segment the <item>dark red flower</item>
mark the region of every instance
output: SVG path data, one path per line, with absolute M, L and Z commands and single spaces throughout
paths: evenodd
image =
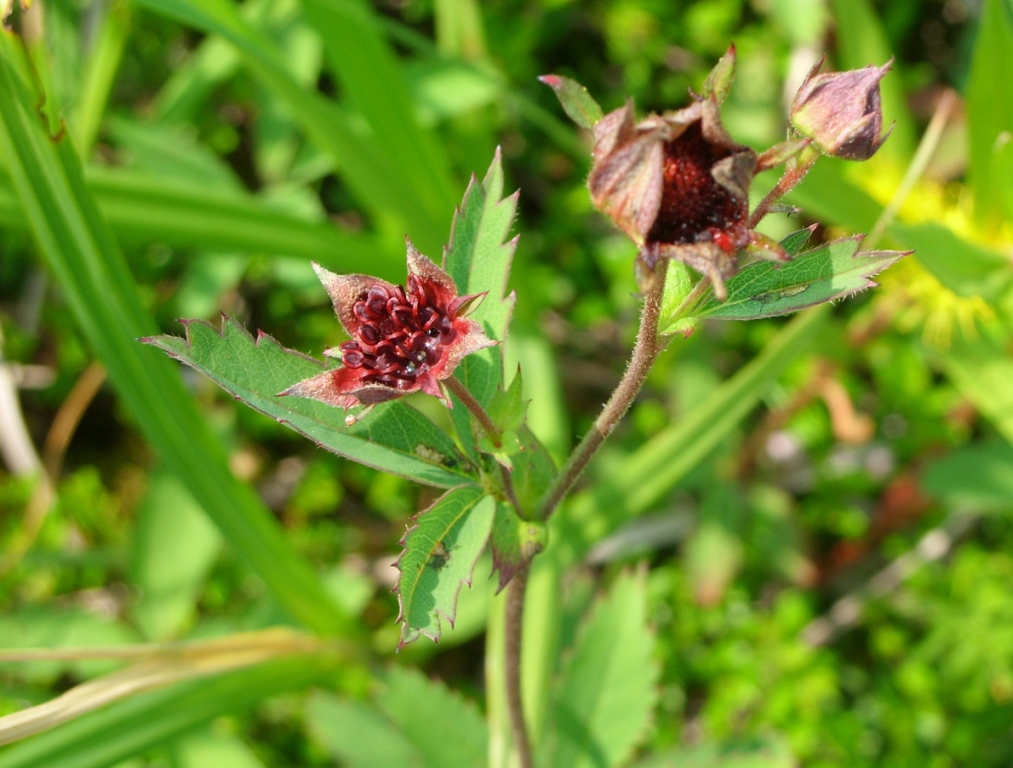
M 325 352 L 328 356 L 341 358 L 342 366 L 297 383 L 280 394 L 312 398 L 346 409 L 359 405 L 371 406 L 418 390 L 439 397 L 450 408 L 452 403 L 438 383 L 451 375 L 463 357 L 472 352 L 495 344 L 476 322 L 464 317 L 486 294 L 459 296 L 452 279 L 409 242 L 407 251 L 408 273 L 406 287 L 397 286 L 377 278 L 359 274 L 343 275 L 332 273 L 314 264 L 314 268 L 331 298 L 338 318 L 351 340 Z
M 638 258 L 650 271 L 660 257 L 679 260 L 712 279 L 716 296 L 725 297 L 724 279 L 737 272 L 737 256 L 744 247 L 754 244 L 769 251 L 775 258 L 784 256 L 769 240 L 747 228 L 750 183 L 759 171 L 775 166 L 803 148 L 806 141 L 779 145 L 761 155 L 733 141 L 722 125 L 716 100 L 708 96 L 679 111 L 650 116 L 636 123 L 632 103 L 605 115 L 593 128 L 595 139 L 593 168 L 588 179 L 594 205 L 609 216 L 641 248 Z

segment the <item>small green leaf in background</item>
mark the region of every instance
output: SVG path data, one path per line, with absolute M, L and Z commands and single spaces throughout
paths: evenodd
M 980 296 L 990 302 L 995 302 L 1009 286 L 1011 279 L 1011 271 L 1008 257 L 959 236 L 947 226 L 932 222 L 909 225 L 894 222 L 890 228 L 890 233 L 906 246 L 915 250 L 917 260 L 947 288 L 960 296 Z
M 400 575 L 396 589 L 401 609 L 399 619 L 403 624 L 400 647 L 424 635 L 438 642 L 442 631 L 441 618 L 454 626 L 458 593 L 463 585 L 470 584 L 475 564 L 486 545 L 493 522 L 495 501 L 478 485 L 467 485 L 452 489 L 439 498 L 433 505 L 416 516 L 415 522 L 403 539 L 404 548 L 397 562 Z
M 221 535 L 208 519 L 181 482 L 165 471 L 153 473 L 146 496 L 139 509 L 134 545 L 131 550 L 133 580 L 141 590 L 133 615 L 137 624 L 150 640 L 167 640 L 180 634 L 195 618 L 199 594 L 208 573 L 221 548 Z
M 224 316 L 220 331 L 205 321 L 185 321 L 187 337 L 159 336 L 144 340 L 208 376 L 237 399 L 305 435 L 322 447 L 355 461 L 430 485 L 451 487 L 471 478 L 456 458 L 457 450 L 447 434 L 416 410 L 400 401 L 380 404 L 351 428 L 346 428 L 341 410 L 310 399 L 276 395 L 294 383 L 320 373 L 325 365 L 300 353 L 286 349 L 271 337 L 261 333 L 256 340 L 240 325 Z
M 601 108 L 583 85 L 569 78 L 552 74 L 539 76 L 539 80 L 553 89 L 565 112 L 572 121 L 581 127 L 590 130 L 603 118 L 603 112 Z
M 666 272 L 666 284 L 663 296 L 659 326 L 659 332 L 663 335 L 671 335 L 680 334 L 687 336 L 694 331 L 697 325 L 696 318 L 688 317 L 681 312 L 683 302 L 691 292 L 694 284 L 689 267 L 679 261 L 672 261 L 668 266 Z
M 926 465 L 921 473 L 920 485 L 924 491 L 956 508 L 1008 514 L 1013 510 L 1013 448 L 1008 442 L 993 439 L 956 450 Z
M 525 424 L 518 432 L 521 449 L 512 459 L 514 465 L 513 484 L 515 495 L 520 507 L 518 511 L 524 518 L 531 515 L 557 473 L 556 463 L 545 447 Z
M 488 435 L 482 433 L 479 438 L 478 446 L 481 451 L 492 455 L 507 468 L 512 468 L 510 457 L 523 449 L 518 433 L 525 421 L 527 402 L 522 397 L 523 385 L 519 370 L 510 385 L 505 391 L 501 390 L 497 391 L 490 401 L 487 411 L 491 420 L 500 430 L 500 437 L 497 445 Z
M 263 768 L 268 768 L 240 738 L 222 733 L 213 732 L 209 730 L 202 733 L 192 734 L 175 742 L 172 747 L 173 768 Z
M 510 504 L 497 503 L 492 530 L 491 543 L 494 570 L 499 570 L 498 590 L 502 590 L 509 582 L 521 567 L 527 565 L 534 556 L 543 550 L 547 541 L 547 530 L 544 523 L 521 519 Z
M 707 316 L 729 320 L 750 320 L 786 314 L 853 294 L 876 285 L 870 278 L 904 256 L 905 252 L 887 251 L 858 252 L 861 237 L 852 237 L 829 242 L 803 253 L 784 263 L 761 261 L 750 264 L 726 282 L 728 293 L 727 301 L 720 302 L 711 297 L 693 314 L 699 317 Z
M 352 701 L 327 694 L 318 695 L 310 701 L 307 716 L 311 733 L 331 755 L 350 768 L 482 768 L 486 767 L 487 737 L 486 724 L 474 705 L 449 690 L 443 683 L 429 679 L 417 670 L 392 666 L 382 674 L 379 688 L 371 702 Z
M 712 606 L 719 602 L 739 571 L 743 558 L 743 546 L 739 529 L 743 517 L 742 500 L 738 498 L 732 486 L 722 483 L 714 483 L 707 491 L 699 510 L 696 526 L 685 545 L 685 566 L 695 599 L 701 605 Z
M 581 628 L 575 645 L 556 686 L 551 704 L 549 729 L 539 758 L 539 765 L 544 767 L 594 768 L 622 765 L 630 756 L 638 741 L 646 734 L 657 697 L 656 682 L 659 672 L 652 656 L 654 636 L 647 624 L 647 588 L 645 574 L 621 574 L 606 596 L 593 610 Z
M 798 764 L 784 740 L 772 738 L 758 738 L 724 743 L 706 743 L 688 747 L 683 747 L 650 757 L 634 764 L 634 768 L 794 768 Z

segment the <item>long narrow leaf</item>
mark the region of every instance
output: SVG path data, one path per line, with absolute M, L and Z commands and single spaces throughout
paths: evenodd
M 240 483 L 228 469 L 225 454 L 173 367 L 162 356 L 137 344 L 136 339 L 155 330 L 153 321 L 139 301 L 138 292 L 114 238 L 100 216 L 82 176 L 80 163 L 69 141 L 51 138 L 32 110 L 33 101 L 9 61 L 18 55 L 15 37 L 0 35 L 0 146 L 40 252 L 59 283 L 82 332 L 108 370 L 112 382 L 146 437 L 187 487 L 248 565 L 262 577 L 276 598 L 298 619 L 318 632 L 339 632 L 346 623 L 309 565 L 294 552 L 266 508 L 249 487 Z
M 0 754 L 0 768 L 105 768 L 137 755 L 222 715 L 246 711 L 259 702 L 282 692 L 300 689 L 333 673 L 334 658 L 326 656 L 303 656 L 266 663 L 256 667 L 131 698 L 79 718 L 45 735 L 10 747 Z
M 385 250 L 372 235 L 343 232 L 325 223 L 305 220 L 266 206 L 250 195 L 217 191 L 188 184 L 173 183 L 128 171 L 92 167 L 85 176 L 99 209 L 118 241 L 131 244 L 163 242 L 175 247 L 190 247 L 205 250 L 231 250 L 301 258 L 343 271 L 367 271 L 372 274 L 394 276 L 403 270 L 403 248 Z M 21 214 L 21 208 L 9 177 L 0 172 L 0 222 L 14 230 L 30 225 Z
M 456 197 L 445 153 L 431 135 L 420 128 L 412 100 L 397 60 L 381 31 L 376 12 L 365 0 L 304 0 L 304 13 L 323 39 L 325 60 L 336 76 L 349 105 L 363 116 L 399 171 L 398 183 L 412 186 L 419 197 L 431 202 L 430 214 L 442 221 L 453 211 Z
M 334 103 L 302 87 L 289 72 L 285 58 L 270 38 L 254 29 L 240 16 L 236 6 L 223 0 L 137 0 L 140 5 L 209 33 L 221 35 L 238 49 L 247 65 L 290 108 L 295 119 L 318 146 L 333 158 L 344 178 L 362 203 L 378 215 L 395 213 L 423 252 L 433 252 L 442 241 L 446 210 L 441 206 L 434 207 L 433 198 L 418 193 L 413 187 L 399 183 L 400 171 L 377 138 L 360 128 L 354 130 L 348 115 Z

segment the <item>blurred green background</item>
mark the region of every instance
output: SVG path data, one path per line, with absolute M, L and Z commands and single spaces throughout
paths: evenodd
M 1009 360 L 1013 223 L 1013 5 L 1007 0 L 621 0 L 589 2 L 352 1 L 40 0 L 14 19 L 27 45 L 5 39 L 6 66 L 24 86 L 46 90 L 45 113 L 70 136 L 56 156 L 9 123 L 0 134 L 0 347 L 3 463 L 0 467 L 0 646 L 62 647 L 207 637 L 290 622 L 323 634 L 348 633 L 373 663 L 390 663 L 398 637 L 393 561 L 409 517 L 433 499 L 432 491 L 329 455 L 133 341 L 152 332 L 183 333 L 175 319 L 231 317 L 316 357 L 342 338 L 310 263 L 403 281 L 404 234 L 437 259 L 471 173 L 482 175 L 500 145 L 509 189 L 521 190 L 512 286 L 518 296 L 507 353 L 523 367 L 532 427 L 559 460 L 587 428 L 620 376 L 636 326 L 632 245 L 591 208 L 585 186 L 591 146 L 536 77 L 551 72 L 579 79 L 608 111 L 631 95 L 641 112 L 680 108 L 731 41 L 739 51 L 739 74 L 722 114 L 732 137 L 761 149 L 783 139 L 785 104 L 821 53 L 835 70 L 896 61 L 884 84 L 884 111 L 895 130 L 877 158 L 860 166 L 824 160 L 792 197 L 804 212 L 764 222 L 775 237 L 816 221 L 820 239 L 871 231 L 887 207 L 876 246 L 918 250 L 882 277 L 882 287 L 840 304 L 788 342 L 785 320 L 705 325 L 663 355 L 636 407 L 589 471 L 587 483 L 553 529 L 564 640 L 600 585 L 630 564 L 645 563 L 662 685 L 652 731 L 641 744 L 642 766 L 1001 766 L 1013 763 L 1013 363 Z M 111 758 L 64 752 L 43 765 L 205 766 L 360 765 L 326 737 L 325 708 L 307 686 L 365 697 L 370 675 L 359 669 L 311 672 L 289 683 L 251 682 L 208 721 L 175 725 L 155 704 L 153 736 L 129 719 L 107 722 Z M 423 640 L 396 657 L 481 703 L 489 567 L 481 562 L 454 629 L 436 647 Z M 0 664 L 0 715 L 46 699 L 109 668 L 107 664 Z M 33 765 L 15 747 L 0 751 L 0 765 Z M 66 176 L 32 174 L 33 151 Z M 733 378 L 766 349 L 770 366 Z M 753 188 L 759 197 L 777 178 L 768 173 Z M 5 79 L 5 115 L 16 97 Z

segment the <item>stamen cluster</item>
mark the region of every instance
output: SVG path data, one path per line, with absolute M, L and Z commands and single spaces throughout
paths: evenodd
M 466 317 L 486 294 L 460 296 L 451 277 L 408 243 L 408 275 L 405 288 L 377 278 L 359 274 L 342 275 L 314 266 L 333 303 L 338 318 L 351 340 L 325 352 L 329 357 L 340 357 L 342 365 L 297 383 L 280 394 L 307 397 L 346 409 L 360 405 L 369 406 L 419 391 L 439 397 L 449 407 L 451 402 L 440 382 L 450 376 L 465 356 L 496 343 L 487 337 L 478 323 Z
M 422 374 L 438 363 L 457 336 L 453 326 L 453 318 L 428 295 L 423 284 L 415 275 L 409 275 L 406 287 L 377 285 L 360 294 L 353 306 L 353 313 L 360 322 L 355 339 L 340 345 L 342 363 L 346 368 L 363 369 L 360 382 L 381 384 L 401 389 L 410 388 Z

